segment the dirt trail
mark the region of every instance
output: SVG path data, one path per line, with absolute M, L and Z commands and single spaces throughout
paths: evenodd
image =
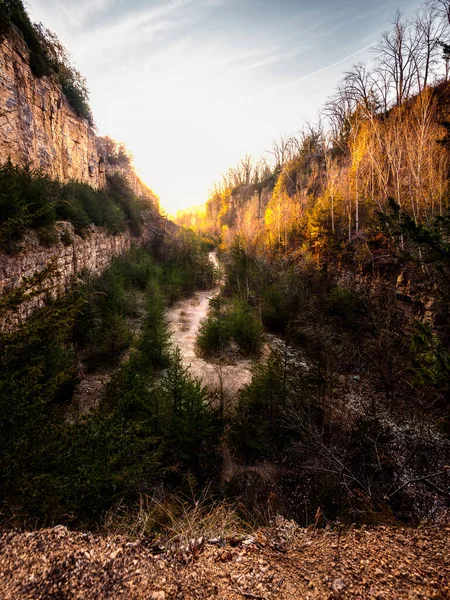
M 219 365 L 206 360 L 197 354 L 196 341 L 201 321 L 206 318 L 210 301 L 220 292 L 220 286 L 216 286 L 213 290 L 198 292 L 192 297 L 179 301 L 166 313 L 169 324 L 172 342 L 179 347 L 183 355 L 183 362 L 185 366 L 189 367 L 192 375 L 202 378 L 204 385 L 214 390 L 222 388 L 225 395 L 229 397 L 235 396 L 240 388 L 251 381 L 251 372 L 253 361 L 245 359 L 240 359 L 234 364 Z M 214 265 L 218 266 L 216 254 L 212 251 L 209 256 Z

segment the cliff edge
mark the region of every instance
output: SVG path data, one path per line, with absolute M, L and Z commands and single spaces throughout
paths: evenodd
M 88 184 L 95 188 L 103 188 L 106 183 L 105 167 L 102 156 L 98 152 L 95 132 L 86 119 L 79 117 L 71 107 L 56 79 L 51 76 L 35 77 L 30 67 L 30 52 L 19 30 L 12 26 L 7 35 L 0 39 L 0 165 L 10 157 L 13 163 L 22 166 L 28 166 L 32 169 L 41 169 L 52 178 L 64 182 L 75 180 Z

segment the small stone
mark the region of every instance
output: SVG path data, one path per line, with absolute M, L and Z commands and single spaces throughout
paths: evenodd
M 53 532 L 58 534 L 61 535 L 67 535 L 68 533 L 68 528 L 62 525 L 58 525 L 53 528 Z
M 242 545 L 245 546 L 249 546 L 256 543 L 256 538 L 252 536 L 251 536 L 242 541 Z
M 150 597 L 150 600 L 165 600 L 166 596 L 164 591 L 156 591 L 152 593 Z
M 340 592 L 345 588 L 345 584 L 343 580 L 341 579 L 335 579 L 332 585 L 332 588 L 334 592 Z

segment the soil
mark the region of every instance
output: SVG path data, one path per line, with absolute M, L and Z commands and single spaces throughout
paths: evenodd
M 199 600 L 210 598 L 225 600 L 260 599 L 275 600 L 318 599 L 427 599 L 444 600 L 450 598 L 450 526 L 414 529 L 385 527 L 352 529 L 341 532 L 299 528 L 295 523 L 278 518 L 273 527 L 256 532 L 252 536 L 222 540 L 192 540 L 190 547 L 166 554 L 157 554 L 149 541 L 68 531 L 64 526 L 30 532 L 7 531 L 0 536 L 0 596 L 1 600 L 64 599 Z

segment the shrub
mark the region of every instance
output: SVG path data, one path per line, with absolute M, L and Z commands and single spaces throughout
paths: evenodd
M 5 164 L 0 167 L 0 249 L 12 253 L 18 249 L 25 233 L 31 227 L 36 228 L 50 226 L 56 221 L 56 207 L 60 186 L 39 171 L 35 172 L 14 166 L 9 159 Z
M 165 289 L 170 306 L 176 301 L 180 299 L 185 291 L 185 284 L 190 274 L 188 275 L 183 271 L 183 267 L 181 265 L 171 264 L 173 265 L 168 265 L 165 271 Z M 191 282 L 188 282 L 188 286 L 190 287 Z
M 0 169 L 0 249 L 10 253 L 17 251 L 26 232 L 29 228 L 40 229 L 48 245 L 52 242 L 51 236 L 45 235 L 45 231 L 50 232 L 56 220 L 71 221 L 77 234 L 83 236 L 87 228 L 92 224 L 106 228 L 113 235 L 123 231 L 129 226 L 132 233 L 137 235 L 141 230 L 143 214 L 150 206 L 149 202 L 137 199 L 127 181 L 120 177 L 114 177 L 114 183 L 105 190 L 97 190 L 86 184 L 72 181 L 63 185 L 52 180 L 40 171 L 33 171 L 14 166 L 9 159 Z M 54 243 L 58 240 L 53 236 Z
M 2 501 L 6 497 L 12 502 L 21 502 L 24 498 L 28 504 L 34 505 L 39 488 L 38 479 L 49 472 L 49 449 L 59 434 L 59 406 L 70 398 L 75 383 L 76 367 L 74 352 L 70 340 L 70 333 L 79 307 L 77 303 L 65 305 L 61 303 L 37 312 L 15 333 L 1 333 L 0 338 L 0 438 L 1 442 L 0 463 L 0 487 Z
M 286 397 L 285 374 L 280 356 L 273 354 L 266 364 L 255 365 L 251 383 L 243 388 L 239 396 L 239 400 L 233 417 L 232 438 L 235 447 L 243 458 L 252 460 L 277 456 L 284 448 L 282 425 L 281 419 L 286 406 Z
M 63 187 L 61 201 L 59 204 L 59 217 L 63 220 L 71 220 L 80 231 L 92 223 L 103 225 L 103 207 L 101 202 L 99 202 L 98 192 L 89 186 L 75 181 L 71 181 Z
M 94 368 L 99 365 L 114 365 L 118 364 L 124 351 L 129 347 L 131 340 L 131 331 L 124 316 L 116 312 L 111 311 L 104 315 L 102 321 L 102 327 L 97 329 L 96 335 L 92 345 L 92 350 L 90 354 L 88 362 L 90 368 Z
M 208 317 L 200 325 L 197 340 L 198 347 L 206 354 L 211 355 L 223 353 L 231 341 L 235 342 L 243 352 L 250 354 L 257 353 L 260 349 L 263 337 L 263 327 L 247 303 L 236 299 L 231 304 L 220 301 L 212 302 Z
M 219 314 L 210 313 L 207 318 L 202 321 L 200 325 L 197 337 L 197 343 L 199 347 L 205 354 L 209 356 L 223 352 L 231 340 L 231 331 L 229 322 L 223 315 Z
M 164 424 L 164 436 L 167 441 L 167 450 L 170 463 L 179 465 L 176 480 L 181 481 L 179 476 L 191 471 L 197 480 L 204 483 L 211 475 L 217 473 L 220 457 L 218 452 L 220 433 L 218 413 L 208 402 L 208 392 L 203 386 L 200 379 L 192 377 L 182 363 L 181 351 L 177 348 L 170 354 L 170 365 L 156 389 L 156 396 L 162 400 L 166 407 L 166 420 Z
M 68 229 L 64 228 L 61 232 L 60 237 L 60 239 L 64 246 L 69 246 L 74 242 L 72 234 Z
M 92 127 L 94 124 L 93 116 L 89 104 L 89 96 L 84 79 L 79 74 L 76 70 L 71 69 L 66 71 L 64 75 L 60 75 L 60 82 L 63 92 L 72 108 L 78 116 L 87 120 Z
M 163 297 L 158 282 L 152 281 L 148 284 L 146 303 L 146 314 L 140 338 L 137 346 L 141 356 L 141 361 L 146 368 L 160 369 L 166 367 L 168 363 L 169 340 L 170 338 L 165 317 Z
M 57 208 L 58 219 L 71 222 L 74 226 L 75 231 L 78 235 L 82 235 L 91 222 L 89 216 L 85 210 L 81 199 L 75 196 L 70 193 L 70 188 L 63 191 L 63 198 Z
M 258 352 L 262 344 L 263 333 L 263 329 L 261 324 L 247 303 L 240 301 L 235 301 L 233 304 L 228 316 L 230 332 L 234 340 L 242 350 L 249 354 Z
M 155 262 L 148 248 L 133 245 L 128 252 L 119 257 L 116 257 L 113 262 L 116 275 L 120 277 L 126 289 L 136 289 L 144 292 L 154 280 L 160 282 L 162 278 L 161 266 Z
M 356 328 L 361 321 L 364 311 L 363 303 L 361 299 L 355 291 L 336 286 L 330 293 L 326 301 L 326 308 L 331 316 L 337 318 L 348 328 Z
M 108 194 L 116 205 L 122 210 L 124 214 L 131 232 L 135 235 L 140 235 L 142 228 L 142 207 L 139 201 L 135 195 L 128 182 L 124 177 L 117 173 L 107 177 L 108 185 Z
M 56 228 L 53 224 L 39 228 L 37 231 L 38 238 L 41 244 L 45 246 L 49 247 L 57 243 L 61 239 Z
M 105 156 L 106 160 L 110 165 L 128 168 L 132 161 L 132 155 L 127 150 L 124 144 L 115 142 L 115 141 L 107 136 L 103 137 L 98 137 L 97 142 L 100 153 Z

